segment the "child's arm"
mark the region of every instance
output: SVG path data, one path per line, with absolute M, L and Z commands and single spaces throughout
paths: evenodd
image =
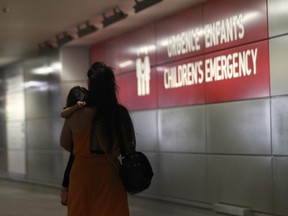
M 78 101 L 75 105 L 65 108 L 61 111 L 61 114 L 60 114 L 62 118 L 68 118 L 72 113 L 81 108 L 85 106 L 86 104 L 86 103 L 82 101 Z

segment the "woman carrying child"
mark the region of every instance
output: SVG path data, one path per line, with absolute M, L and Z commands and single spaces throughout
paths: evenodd
M 128 200 L 126 192 L 119 174 L 120 163 L 118 158 L 120 154 L 119 141 L 120 133 L 126 148 L 125 152 L 129 152 L 129 146 L 132 142 L 135 146 L 135 135 L 132 122 L 129 114 L 126 108 L 118 103 L 116 92 L 117 88 L 114 73 L 111 67 L 99 62 L 95 62 L 90 68 L 87 73 L 89 94 L 88 99 L 84 107 L 73 112 L 65 121 L 62 129 L 60 141 L 62 147 L 70 152 L 73 146 L 74 160 L 70 175 L 70 181 L 68 189 L 68 216 L 129 216 Z

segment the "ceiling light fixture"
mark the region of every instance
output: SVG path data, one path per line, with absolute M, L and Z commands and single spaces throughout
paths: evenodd
M 59 62 L 54 62 L 49 65 L 45 65 L 37 68 L 32 69 L 32 71 L 30 71 L 34 74 L 41 75 L 47 75 L 47 74 L 59 71 L 63 70 L 62 69 L 62 64 Z
M 135 11 L 135 13 L 137 13 L 149 7 L 162 1 L 163 0 L 135 0 L 136 4 L 133 7 Z
M 4 14 L 8 14 L 10 12 L 10 8 L 8 7 L 4 7 L 3 6 L 2 11 Z
M 57 36 L 56 35 L 57 41 L 57 43 L 58 47 L 59 47 L 73 40 L 74 38 L 74 37 L 66 32 L 65 32 L 61 34 Z
M 39 44 L 38 46 L 40 51 L 43 52 L 47 52 L 57 48 L 58 46 L 56 41 L 52 40 L 48 40 L 44 42 Z
M 107 26 L 112 24 L 123 19 L 127 17 L 128 15 L 126 14 L 122 11 L 121 11 L 119 7 L 117 7 L 113 9 L 113 15 L 112 15 L 108 17 L 107 18 L 104 12 L 103 16 L 103 20 L 102 22 L 104 27 L 108 27 Z
M 82 37 L 92 33 L 98 30 L 96 26 L 92 25 L 88 20 L 85 24 L 77 26 L 78 32 L 78 37 Z

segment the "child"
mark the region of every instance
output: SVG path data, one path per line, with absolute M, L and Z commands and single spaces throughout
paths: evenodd
M 63 118 L 67 118 L 75 111 L 81 108 L 86 105 L 86 103 L 88 96 L 88 90 L 84 88 L 79 86 L 72 87 L 67 97 L 66 107 L 61 111 L 61 117 Z M 65 170 L 64 177 L 62 183 L 62 189 L 60 197 L 61 197 L 61 204 L 66 206 L 67 204 L 68 195 L 69 177 L 72 166 L 74 160 L 73 149 L 72 150 L 69 157 L 69 159 Z

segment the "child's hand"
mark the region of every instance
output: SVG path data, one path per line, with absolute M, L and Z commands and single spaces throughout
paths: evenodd
M 77 107 L 81 108 L 85 106 L 86 104 L 86 102 L 84 101 L 78 101 L 77 103 Z

